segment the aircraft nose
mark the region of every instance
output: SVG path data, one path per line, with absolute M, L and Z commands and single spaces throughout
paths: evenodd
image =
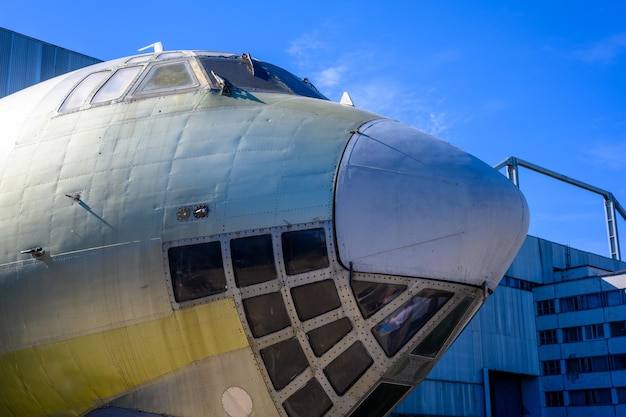
M 391 120 L 375 120 L 360 127 L 351 139 L 340 164 L 335 197 L 336 238 L 341 262 L 359 272 L 421 277 L 481 285 L 486 282 L 493 289 L 506 271 L 524 240 L 528 229 L 529 219 L 528 207 L 522 194 L 507 178 L 473 156 L 423 132 Z

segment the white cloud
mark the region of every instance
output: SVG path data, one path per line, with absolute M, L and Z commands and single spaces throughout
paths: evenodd
M 619 33 L 599 41 L 588 44 L 574 51 L 573 56 L 582 61 L 592 63 L 610 63 L 618 56 L 626 51 L 626 33 Z
M 346 66 L 342 65 L 340 66 L 330 67 L 326 68 L 316 74 L 315 78 L 317 87 L 323 90 L 337 87 L 339 85 L 344 82 L 343 79 L 343 75 L 347 70 Z
M 435 88 L 419 85 L 413 78 L 404 79 L 399 77 L 398 66 L 406 65 L 403 56 L 395 56 L 393 50 L 388 48 L 380 49 L 368 44 L 355 45 L 346 39 L 346 32 L 333 30 L 333 25 L 327 25 L 322 28 L 305 33 L 292 41 L 287 51 L 295 60 L 295 66 L 300 74 L 309 78 L 323 94 L 332 100 L 338 101 L 345 90 L 350 94 L 356 107 L 386 116 L 416 127 L 434 135 L 439 135 L 451 129 L 461 118 L 450 118 L 450 112 L 444 110 L 446 98 L 438 97 L 438 92 Z M 459 55 L 456 50 L 445 50 L 421 61 L 421 65 L 444 65 L 457 60 Z M 350 48 L 342 49 L 338 45 L 350 44 Z

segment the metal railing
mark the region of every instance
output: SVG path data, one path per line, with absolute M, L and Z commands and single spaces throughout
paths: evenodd
M 510 157 L 493 167 L 498 171 L 506 166 L 506 176 L 519 188 L 519 168 L 520 166 L 561 181 L 600 195 L 604 198 L 604 208 L 610 256 L 614 259 L 621 260 L 618 230 L 617 225 L 616 211 L 621 215 L 622 219 L 626 220 L 626 211 L 611 192 L 605 190 L 550 170 L 524 160 L 514 157 Z

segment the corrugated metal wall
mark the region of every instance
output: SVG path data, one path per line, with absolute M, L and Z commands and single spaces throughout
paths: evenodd
M 37 83 L 74 70 L 80 68 L 100 62 L 101 60 L 71 51 L 28 37 L 0 27 L 0 98 Z

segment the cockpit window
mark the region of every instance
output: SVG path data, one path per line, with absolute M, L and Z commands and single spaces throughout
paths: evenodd
M 79 83 L 64 101 L 59 110 L 61 112 L 76 109 L 83 105 L 96 86 L 104 80 L 112 71 L 100 71 L 89 75 Z
M 119 69 L 114 73 L 98 91 L 94 96 L 91 102 L 93 104 L 114 100 L 120 98 L 143 67 L 139 66 L 135 66 L 131 67 L 127 67 Z
M 249 58 L 251 57 L 235 56 L 226 57 L 220 56 L 200 57 L 200 61 L 214 86 L 220 86 L 220 80 L 216 76 L 224 80 L 234 87 L 251 92 L 272 92 L 292 94 L 324 99 L 322 95 L 309 85 L 292 74 L 282 69 L 266 63 Z
M 185 88 L 194 87 L 199 84 L 187 62 L 177 62 L 173 63 L 162 64 L 152 67 L 134 94 L 146 94 L 158 92 L 165 90 L 177 90 Z

